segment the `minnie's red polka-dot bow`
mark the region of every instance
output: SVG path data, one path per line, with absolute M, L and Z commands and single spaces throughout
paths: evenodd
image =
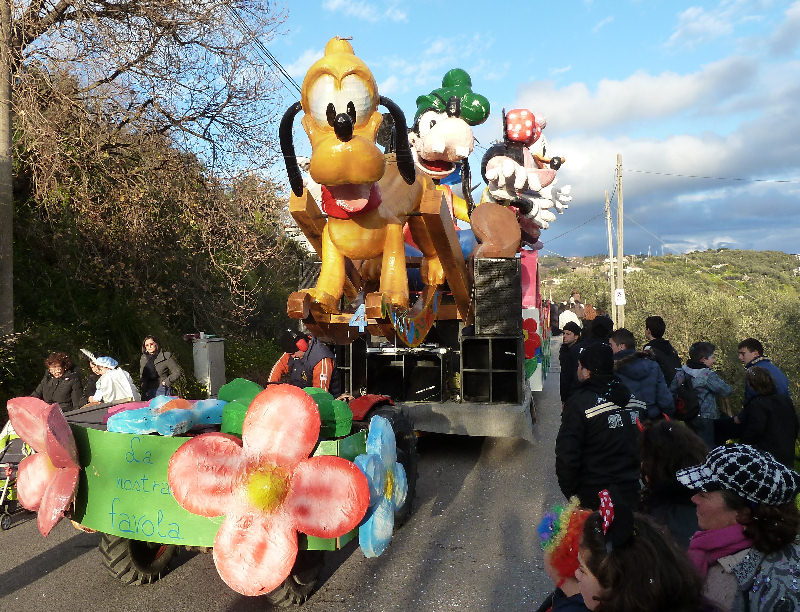
M 600 506 L 599 510 L 603 521 L 603 531 L 604 535 L 607 534 L 608 530 L 613 522 L 614 518 L 614 505 L 608 490 L 604 489 L 598 493 L 600 500 Z

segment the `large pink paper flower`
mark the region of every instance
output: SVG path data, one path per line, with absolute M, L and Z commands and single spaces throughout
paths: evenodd
M 77 486 L 80 469 L 77 449 L 72 432 L 58 404 L 50 405 L 40 399 L 29 397 L 18 397 L 8 401 L 7 407 L 10 420 L 17 435 L 37 452 L 20 461 L 17 482 L 18 500 L 25 509 L 38 512 L 38 529 L 45 537 L 64 515 L 67 508 L 73 500 Z
M 234 590 L 245 595 L 259 595 L 274 590 L 290 575 L 297 553 L 297 531 L 319 537 L 337 537 L 355 528 L 366 513 L 370 498 L 367 480 L 355 464 L 336 456 L 309 457 L 317 442 L 320 428 L 320 416 L 314 400 L 299 388 L 289 385 L 271 385 L 252 401 L 243 424 L 242 439 L 224 433 L 210 433 L 196 437 L 180 447 L 170 459 L 169 484 L 178 503 L 191 512 L 208 517 L 226 515 L 216 536 L 213 551 L 215 563 L 221 578 Z

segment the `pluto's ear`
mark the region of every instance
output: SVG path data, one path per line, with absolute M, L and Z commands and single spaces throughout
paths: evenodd
M 396 154 L 398 171 L 406 183 L 410 185 L 414 183 L 416 176 L 415 166 L 408 139 L 408 130 L 404 115 L 401 109 L 392 101 L 388 98 L 381 96 L 379 100 L 381 104 L 387 108 L 394 121 L 396 145 Z
M 291 105 L 283 115 L 279 128 L 279 137 L 282 152 L 290 185 L 293 192 L 298 197 L 302 195 L 304 187 L 301 172 L 296 158 L 292 132 L 294 119 L 302 109 L 302 104 L 298 101 Z

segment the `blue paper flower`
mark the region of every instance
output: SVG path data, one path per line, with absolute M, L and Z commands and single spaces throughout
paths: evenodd
M 404 503 L 408 490 L 408 484 L 404 467 L 397 460 L 395 436 L 389 421 L 383 417 L 375 415 L 371 418 L 366 446 L 366 454 L 359 455 L 354 462 L 366 476 L 370 487 L 370 503 L 369 508 L 359 528 L 359 543 L 365 557 L 376 557 L 383 553 L 390 541 L 393 533 L 395 509 Z
M 176 398 L 165 396 L 156 396 L 147 407 L 136 409 L 121 411 L 109 417 L 107 424 L 108 431 L 134 434 L 157 433 L 163 436 L 175 436 L 185 433 L 194 427 L 212 424 L 221 424 L 222 410 L 227 402 L 215 399 L 200 400 L 192 404 L 191 408 L 160 411 L 161 406 Z

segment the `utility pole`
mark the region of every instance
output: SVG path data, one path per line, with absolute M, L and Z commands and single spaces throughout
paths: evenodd
M 610 206 L 608 192 L 606 189 L 605 194 L 605 209 L 607 228 L 609 259 L 609 277 L 611 300 L 611 313 L 615 329 L 617 326 L 617 310 L 614 299 L 615 281 L 613 254 L 612 227 Z
M 623 260 L 624 255 L 623 242 L 623 196 L 622 173 L 622 158 L 621 154 L 617 154 L 617 256 L 617 289 L 624 291 L 624 283 Z M 617 319 L 618 327 L 625 327 L 624 305 L 620 304 L 617 309 Z

